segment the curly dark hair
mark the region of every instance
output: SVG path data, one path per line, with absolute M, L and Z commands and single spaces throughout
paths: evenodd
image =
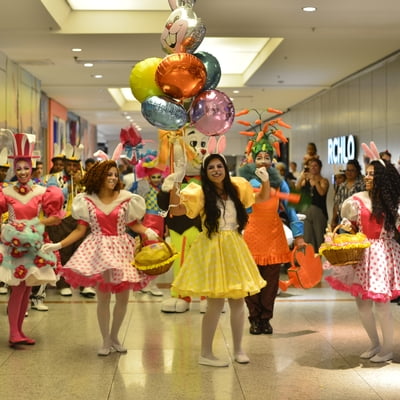
M 361 173 L 361 169 L 362 169 L 360 164 L 359 163 L 357 159 L 351 159 L 347 161 L 347 166 L 351 165 L 355 167 L 357 171 L 357 175 L 358 177 L 362 175 Z
M 400 176 L 394 165 L 386 161 L 382 160 L 385 164 L 385 166 L 382 165 L 381 161 L 375 160 L 370 163 L 374 169 L 373 187 L 371 192 L 372 214 L 376 219 L 380 223 L 384 222 L 384 226 L 387 231 L 392 231 L 396 229 L 396 223 L 400 201 Z
M 212 234 L 218 232 L 219 226 L 219 219 L 221 216 L 221 211 L 218 205 L 218 201 L 222 199 L 217 192 L 216 186 L 210 181 L 207 175 L 207 167 L 211 161 L 217 159 L 221 161 L 225 170 L 225 177 L 223 181 L 223 185 L 224 191 L 227 195 L 234 203 L 237 215 L 238 230 L 239 234 L 244 228 L 248 220 L 248 215 L 245 208 L 239 199 L 239 195 L 237 189 L 231 181 L 229 171 L 224 157 L 219 154 L 209 154 L 204 160 L 200 172 L 202 185 L 205 201 L 205 220 L 204 224 L 207 230 L 207 234 L 208 238 L 211 238 Z
M 97 161 L 89 170 L 85 175 L 82 182 L 85 187 L 85 192 L 89 194 L 93 193 L 98 194 L 100 191 L 101 187 L 105 180 L 107 176 L 108 171 L 113 167 L 117 168 L 118 172 L 118 166 L 114 160 L 106 160 L 102 161 Z M 122 187 L 122 183 L 118 177 L 118 181 L 113 191 L 120 191 Z

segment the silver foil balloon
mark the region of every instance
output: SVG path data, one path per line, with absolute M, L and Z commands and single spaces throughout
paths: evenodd
M 193 53 L 199 46 L 204 38 L 206 31 L 205 25 L 201 21 L 194 12 L 191 7 L 193 1 L 180 1 L 184 5 L 175 9 L 169 16 L 166 22 L 160 38 L 162 48 L 167 54 L 176 53 L 185 53 L 183 52 Z
M 173 99 L 166 96 L 151 96 L 142 102 L 141 111 L 144 118 L 152 125 L 165 130 L 177 130 L 183 127 L 188 121 L 188 116 L 184 107 Z

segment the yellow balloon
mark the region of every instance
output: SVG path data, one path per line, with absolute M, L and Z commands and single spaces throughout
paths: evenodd
M 155 96 L 164 95 L 164 93 L 157 84 L 155 80 L 155 74 L 158 67 L 162 60 L 162 58 L 152 57 L 139 62 L 133 68 L 130 75 L 130 87 L 132 92 L 135 97 L 139 102 L 143 102 L 147 98 L 151 96 Z

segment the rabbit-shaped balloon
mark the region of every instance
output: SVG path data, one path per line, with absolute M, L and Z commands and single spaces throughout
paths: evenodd
M 170 2 L 170 7 L 174 8 L 177 3 L 177 6 L 168 18 L 166 22 L 160 39 L 163 50 L 168 54 L 177 53 L 193 53 L 200 45 L 206 33 L 206 29 L 204 25 L 192 10 L 194 4 L 194 0 L 177 0 Z

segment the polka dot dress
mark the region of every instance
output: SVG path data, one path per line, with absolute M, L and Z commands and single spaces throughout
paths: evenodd
M 355 195 L 352 200 L 358 203 L 358 224 L 359 230 L 367 236 L 371 244 L 371 246 L 365 250 L 362 260 L 357 264 L 353 266 L 337 267 L 333 267 L 328 263 L 324 266 L 332 269 L 332 274 L 326 279 L 333 288 L 349 292 L 354 296 L 358 296 L 364 299 L 370 299 L 381 302 L 386 302 L 392 299 L 400 296 L 400 246 L 393 238 L 393 232 L 387 232 L 382 225 L 370 219 L 371 212 L 365 205 L 361 198 Z
M 243 238 L 236 229 L 236 211 L 232 201 L 228 200 L 221 209 L 222 215 L 220 222 L 220 232 L 212 235 L 211 239 L 207 237 L 207 230 L 204 228 L 192 245 L 178 275 L 172 285 L 178 294 L 182 296 L 205 296 L 213 298 L 242 298 L 259 292 L 266 283 L 259 274 L 258 269 L 248 248 Z
M 135 240 L 126 233 L 126 215 L 128 211 L 129 201 L 120 202 L 109 212 L 105 213 L 88 198 L 83 199 L 88 211 L 88 221 L 92 231 L 83 242 L 60 272 L 73 287 L 86 286 L 99 286 L 100 290 L 113 292 L 117 292 L 128 289 L 139 290 L 146 286 L 153 278 L 139 271 L 130 264 L 134 260 Z

